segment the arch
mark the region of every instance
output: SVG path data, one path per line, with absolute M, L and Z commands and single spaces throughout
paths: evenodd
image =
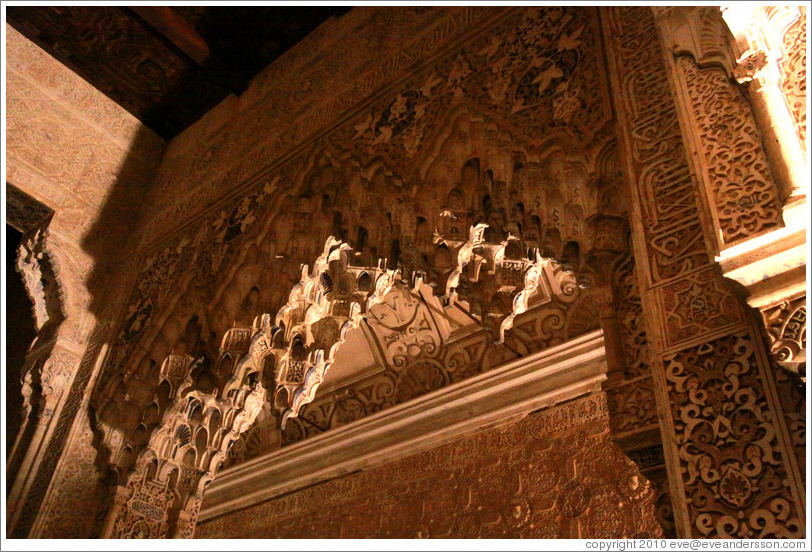
M 148 435 L 149 433 L 147 427 L 144 423 L 140 423 L 136 428 L 132 435 L 130 440 L 133 444 L 141 446 L 146 445 L 148 440 Z
M 357 290 L 363 292 L 367 292 L 372 290 L 372 278 L 367 271 L 363 271 L 358 278 L 357 285 Z
M 158 473 L 159 467 L 159 459 L 152 457 L 146 465 L 146 469 L 144 472 L 144 479 L 148 480 L 155 479 Z
M 191 437 L 192 435 L 189 426 L 185 424 L 180 424 L 182 425 L 177 426 L 174 433 L 175 445 L 179 448 L 191 443 Z
M 135 454 L 131 446 L 125 446 L 119 453 L 115 463 L 116 466 L 123 470 L 129 469 L 133 464 L 135 460 Z M 157 458 L 156 461 L 157 464 Z
M 194 446 L 198 454 L 198 460 L 201 460 L 203 455 L 208 449 L 209 440 L 209 436 L 208 432 L 205 427 L 199 427 L 195 435 Z
M 453 187 L 449 192 L 447 196 L 446 203 L 446 207 L 449 211 L 456 212 L 462 211 L 466 209 L 463 191 L 457 187 Z

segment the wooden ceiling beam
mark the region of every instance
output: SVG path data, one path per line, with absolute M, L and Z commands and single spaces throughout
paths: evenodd
M 204 66 L 211 54 L 209 46 L 205 40 L 188 21 L 173 11 L 171 7 L 147 6 L 134 6 L 130 8 L 142 19 L 199 65 Z

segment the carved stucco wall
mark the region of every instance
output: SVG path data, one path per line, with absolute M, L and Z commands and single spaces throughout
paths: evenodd
M 152 207 L 142 220 L 140 264 L 93 397 L 107 461 L 118 462 L 156 426 L 145 410 L 155 395 L 158 368 L 168 353 L 214 354 L 220 336 L 234 324 L 249 325 L 257 312 L 276 312 L 299 277 L 301 263 L 310 263 L 330 233 L 346 239 L 357 249 L 356 263 L 374 266 L 377 257 L 399 256 L 406 272 L 423 271 L 440 294 L 453 264 L 449 251 L 432 243 L 432 232 L 463 237 L 470 225 L 486 220 L 498 240 L 517 235 L 544 255 L 566 260 L 601 285 L 610 283 L 593 264 L 586 270 L 585 253 L 603 251 L 613 260 L 628 247 L 623 221 L 629 207 L 616 150 L 596 11 L 588 9 L 402 9 L 374 12 L 361 9 L 357 29 L 366 47 L 358 51 L 329 49 L 330 39 L 316 35 L 313 43 L 328 50 L 311 63 L 307 47 L 296 53 L 283 81 L 258 77 L 244 97 L 229 99 L 198 123 L 173 143 L 159 171 L 160 213 Z M 625 318 L 623 362 L 635 362 L 634 375 L 648 379 L 646 361 L 638 361 L 646 340 L 633 320 L 636 299 L 630 296 Z M 630 407 L 627 424 L 652 426 L 653 395 L 645 393 L 619 403 Z M 344 90 L 337 103 L 319 104 L 326 95 L 309 88 L 313 83 Z M 289 90 L 309 90 L 294 108 L 286 103 Z M 589 302 L 582 311 L 584 321 L 598 320 L 597 306 Z M 425 32 L 414 32 L 411 19 L 430 18 Z M 633 270 L 633 259 L 626 257 L 621 270 Z M 382 38 L 389 35 L 411 37 L 400 42 Z M 618 294 L 637 292 L 619 284 Z M 620 268 L 607 261 L 607 273 Z
M 621 538 L 651 538 L 663 535 L 655 516 L 654 493 L 651 485 L 609 437 L 608 412 L 603 394 L 582 398 L 478 434 L 395 462 L 322 483 L 199 524 L 196 534 L 198 538 Z
M 471 7 L 435 9 L 419 6 L 384 10 L 357 6 L 339 19 L 329 20 L 257 76 L 242 96 L 230 96 L 170 143 L 156 178 L 157 185 L 147 201 L 149 207 L 139 227 L 144 231 L 143 242 L 147 243 L 169 226 L 176 226 L 181 220 L 210 206 L 213 202 L 241 186 L 258 172 L 285 158 L 363 106 L 364 101 L 374 98 L 387 85 L 440 54 L 457 38 L 468 34 L 486 21 L 502 14 L 502 9 Z
M 52 481 L 52 476 L 69 442 L 82 448 L 86 471 L 73 455 L 66 470 L 77 475 L 93 488 L 98 476 L 92 465 L 94 456 L 85 408 L 93 367 L 103 342 L 103 331 L 117 307 L 114 298 L 122 276 L 131 270 L 126 263 L 127 243 L 144 197 L 167 144 L 118 105 L 7 25 L 6 30 L 7 127 L 6 140 L 7 183 L 55 211 L 46 231 L 31 237 L 31 253 L 21 266 L 34 278 L 30 293 L 42 286 L 36 280 L 46 265 L 49 273 L 48 292 L 56 298 L 61 315 L 59 326 L 40 336 L 26 361 L 25 372 L 42 383 L 44 398 L 39 412 L 32 415 L 28 428 L 34 433 L 23 436 L 19 450 L 11 457 L 9 507 L 10 535 L 23 536 L 29 534 Z M 5 197 L 8 203 L 23 195 L 12 192 Z M 71 537 L 86 530 L 73 524 Z M 88 497 L 71 491 L 79 502 Z M 70 433 L 75 423 L 83 426 L 74 434 Z M 12 212 L 29 212 L 12 206 Z
M 605 84 L 601 79 L 595 13 L 588 10 L 487 10 L 489 22 L 480 21 L 430 63 L 419 63 L 323 137 L 281 153 L 254 154 L 236 163 L 231 179 L 248 178 L 235 193 L 209 177 L 238 156 L 231 149 L 258 135 L 273 137 L 282 124 L 254 132 L 248 127 L 203 141 L 176 160 L 168 154 L 160 173 L 179 171 L 177 178 L 190 186 L 182 200 L 148 223 L 140 271 L 104 366 L 98 404 L 103 424 L 128 434 L 135 430 L 156 386 L 155 373 L 166 355 L 199 347 L 211 349 L 235 321 L 248 326 L 257 312 L 275 312 L 286 300 L 288 291 L 298 280 L 301 263 L 310 263 L 329 234 L 341 235 L 357 248 L 359 264 L 375 265 L 377 257 L 391 257 L 390 243 L 398 240 L 405 268 L 430 272 L 430 279 L 441 287 L 451 268 L 431 242 L 434 230 L 466 233 L 469 225 L 484 219 L 504 238 L 510 232 L 560 258 L 569 240 L 589 249 L 591 233 L 582 219 L 592 212 L 622 215 L 625 203 L 612 147 Z M 440 10 L 447 32 L 469 23 L 478 10 Z M 624 249 L 622 230 L 606 243 L 602 247 Z M 207 198 L 228 197 L 196 217 Z M 108 436 L 110 451 L 121 450 L 123 436 Z M 436 41 L 431 33 L 418 39 L 423 52 Z M 160 184 L 170 206 L 176 184 Z M 379 21 L 365 33 L 373 37 L 384 32 Z M 297 128 L 306 129 L 309 115 L 295 119 Z M 398 10 L 384 10 L 391 17 L 405 24 Z M 439 215 L 449 209 L 456 223 Z M 562 143 L 576 146 L 565 152 Z M 249 113 L 264 112 L 256 105 Z M 173 228 L 186 220 L 180 232 Z
M 96 353 L 109 332 L 110 342 L 93 400 L 105 443 L 93 450 L 89 429 L 75 429 L 61 464 L 69 471 L 42 533 L 62 536 L 93 535 L 93 526 L 77 518 L 75 502 L 79 496 L 98 519 L 104 516 L 103 498 L 86 483 L 98 477 L 92 463 L 98 449 L 104 462 L 114 462 L 126 442 L 156 427 L 144 411 L 155 395 L 158 368 L 171 350 L 178 354 L 215 348 L 224 331 L 260 312 L 274 312 L 298 277 L 300 262 L 309 263 L 331 232 L 353 243 L 363 263 L 374 265 L 376 256 L 390 256 L 392 240 L 398 240 L 404 265 L 429 272 L 428 281 L 444 282 L 447 260 L 430 246 L 433 230 L 452 231 L 438 212 L 448 207 L 462 228 L 482 217 L 502 234 L 510 233 L 586 269 L 567 243 L 610 254 L 602 281 L 593 263 L 591 278 L 614 289 L 600 318 L 617 322 L 618 345 L 608 390 L 613 434 L 660 433 L 658 418 L 669 417 L 667 438 L 681 440 L 665 454 L 682 501 L 692 509 L 681 513 L 681 534 L 712 535 L 695 505 L 717 481 L 700 481 L 689 474 L 696 460 L 686 453 L 692 434 L 669 419 L 692 405 L 679 390 L 719 363 L 734 362 L 748 391 L 758 397 L 753 410 L 770 432 L 774 399 L 758 342 L 752 338 L 738 298 L 713 270 L 703 227 L 693 174 L 687 161 L 652 15 L 642 8 L 599 15 L 588 9 L 513 10 L 464 8 L 436 10 L 415 7 L 396 10 L 353 9 L 338 25 L 332 21 L 262 74 L 242 97 L 231 97 L 171 143 L 135 233 L 140 253 L 129 258 L 97 328 Z M 787 517 L 768 527 L 777 534 L 793 533 L 798 492 L 787 484 L 764 500 L 787 505 Z M 628 251 L 623 219 L 634 214 L 635 255 Z M 708 358 L 707 345 L 719 344 L 737 353 L 729 358 Z M 657 444 L 646 452 L 662 468 L 662 448 Z M 615 79 L 615 122 L 606 75 Z M 724 502 L 711 516 L 723 520 L 732 506 Z M 764 446 L 784 459 L 786 444 Z M 657 503 L 667 513 L 671 500 L 662 492 Z M 799 436 L 804 421 L 786 419 Z M 585 221 L 590 214 L 604 216 L 600 225 Z M 776 459 L 776 474 L 793 470 Z M 731 104 L 747 107 L 745 99 L 733 94 Z M 708 303 L 731 315 L 723 319 Z M 602 32 L 611 50 L 603 52 Z M 630 199 L 626 179 L 635 185 Z M 761 516 L 760 502 L 750 513 Z M 714 450 L 727 450 L 721 439 Z
M 131 115 L 31 42 L 10 26 L 6 24 L 7 132 L 7 181 L 55 211 L 49 229 L 50 239 L 58 243 L 62 261 L 71 266 L 70 290 L 75 296 L 75 312 L 80 313 L 88 311 L 88 280 L 99 263 L 109 263 L 122 257 L 120 246 L 136 220 L 141 199 L 150 185 L 166 144 Z M 90 329 L 85 322 L 79 332 L 85 333 Z

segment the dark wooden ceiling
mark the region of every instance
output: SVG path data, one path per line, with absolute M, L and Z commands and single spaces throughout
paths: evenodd
M 350 8 L 334 6 L 326 7 L 217 6 L 127 7 L 16 7 L 7 7 L 7 20 L 9 24 L 93 85 L 167 140 L 184 130 L 231 93 L 239 94 L 245 90 L 252 77 L 288 50 L 328 18 L 344 14 Z

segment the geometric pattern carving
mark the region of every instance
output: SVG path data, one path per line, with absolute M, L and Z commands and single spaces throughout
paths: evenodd
M 695 272 L 673 283 L 667 284 L 658 288 L 665 314 L 665 334 L 668 346 L 674 346 L 693 337 L 740 323 L 743 318 L 739 301 L 732 293 L 730 285 L 719 275 L 716 268 L 711 267 Z
M 235 537 L 272 538 L 569 538 L 660 537 L 661 530 L 655 518 L 654 491 L 632 462 L 621 453 L 609 438 L 604 399 L 594 395 L 528 417 L 410 457 L 301 490 L 204 523 L 199 527 L 198 538 L 231 538 Z

